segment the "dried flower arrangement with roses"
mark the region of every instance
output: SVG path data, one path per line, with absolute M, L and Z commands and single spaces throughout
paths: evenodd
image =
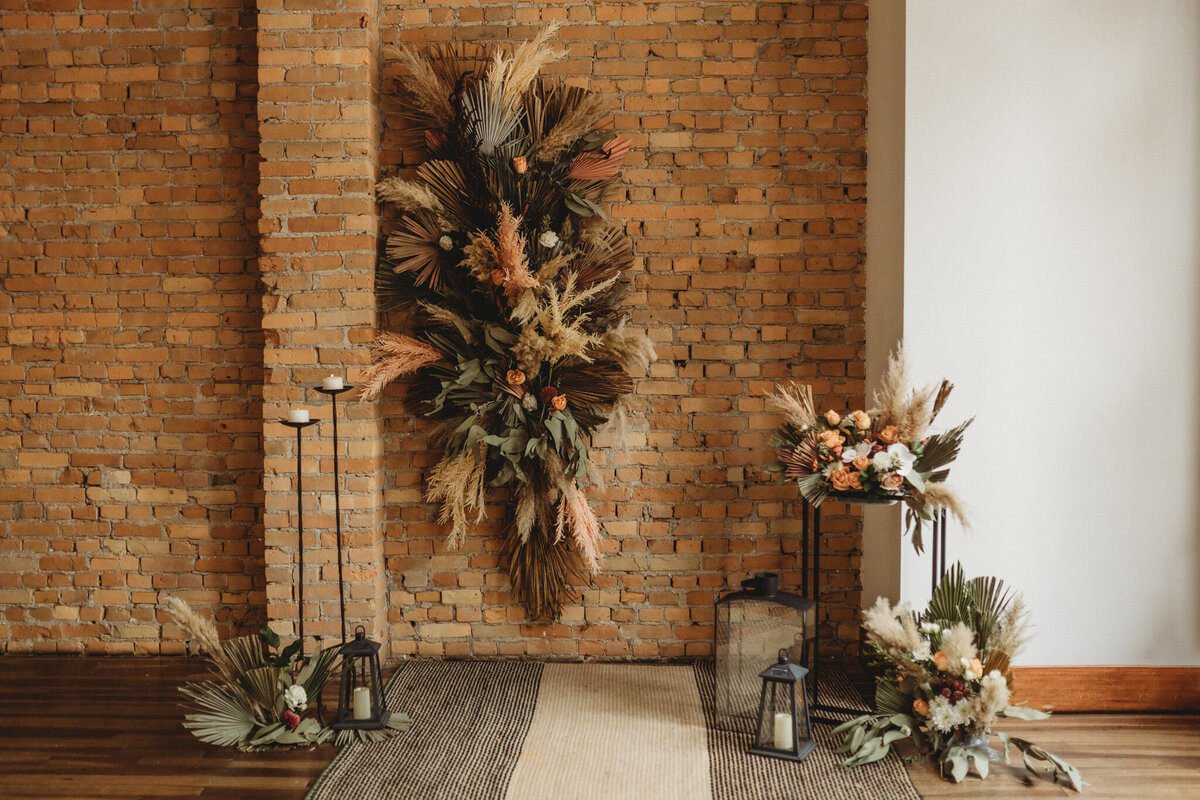
M 902 346 L 893 354 L 872 411 L 856 410 L 844 416 L 833 410 L 817 415 L 810 386 L 784 385 L 768 398 L 769 406 L 786 417 L 774 440 L 777 462 L 768 468 L 797 483 L 803 498 L 816 506 L 828 498 L 869 503 L 885 503 L 903 499 L 907 506 L 906 531 L 912 531 L 914 548 L 922 551 L 921 528 L 939 509 L 947 509 L 964 524 L 968 524 L 966 509 L 956 493 L 944 482 L 959 452 L 969 420 L 943 433 L 927 434 L 954 387 L 947 381 L 920 389 L 909 390 L 907 361 Z
M 248 635 L 222 641 L 212 621 L 195 612 L 186 601 L 173 596 L 166 605 L 167 614 L 205 654 L 216 672 L 216 679 L 186 683 L 179 691 L 196 705 L 194 712 L 186 714 L 184 724 L 199 740 L 218 746 L 231 746 L 247 752 L 332 742 L 340 746 L 354 741 L 377 742 L 409 728 L 409 717 L 393 712 L 385 728 L 378 730 L 332 730 L 314 715 L 320 695 L 330 680 L 338 678 L 340 647 L 325 648 L 301 659 L 299 640 L 281 649 L 280 636 L 264 625 L 257 635 Z
M 400 97 L 411 152 L 426 151 L 412 179 L 391 177 L 377 185 L 378 197 L 402 211 L 377 270 L 377 289 L 384 309 L 409 312 L 416 334 L 384 333 L 377 340 L 363 398 L 377 397 L 391 380 L 415 374 L 406 395 L 413 413 L 441 422 L 443 456 L 428 478 L 426 499 L 441 506 L 440 522 L 450 525 L 449 547 L 459 547 L 470 523 L 483 521 L 487 487 L 508 487 L 513 512 L 503 538 L 511 585 L 532 618 L 557 618 L 574 568 L 571 545 L 592 573 L 600 567 L 602 529 L 582 488 L 591 471 L 589 448 L 592 432 L 621 414 L 620 404 L 655 353 L 646 335 L 626 328 L 627 269 L 633 265 L 632 245 L 621 229 L 609 222 L 600 205 L 614 185 L 631 141 L 600 130 L 610 111 L 603 97 L 538 76 L 540 70 L 566 53 L 547 44 L 555 25 L 508 53 L 500 47 L 468 53 L 450 46 L 398 51 L 407 72 Z
M 987 746 L 993 725 L 1000 716 L 1032 720 L 1049 718 L 1049 713 L 1010 704 L 1013 679 L 1011 663 L 1028 639 L 1028 626 L 1022 598 L 1006 592 L 1002 581 L 993 577 L 966 579 L 957 563 L 940 581 L 925 612 L 917 615 L 904 606 L 893 608 L 884 597 L 864 613 L 864 623 L 880 674 L 876 677 L 876 714 L 865 715 L 836 727 L 832 733 L 845 736 L 839 751 L 849 754 L 843 766 L 863 765 L 883 758 L 896 743 L 910 739 L 915 748 L 915 760 L 936 758 L 941 775 L 959 783 L 974 769 L 981 779 L 989 776 L 989 761 L 1000 757 Z M 1061 774 L 1077 792 L 1082 790 L 1082 777 L 1073 766 L 1029 741 L 998 732 L 1007 762 L 1010 746 L 1018 749 L 1028 770 L 1038 776 L 1042 770 L 1035 762 L 1046 762 L 1046 770 L 1056 778 Z

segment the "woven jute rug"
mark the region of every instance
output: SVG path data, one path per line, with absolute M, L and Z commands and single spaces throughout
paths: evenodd
M 899 757 L 892 755 L 880 762 L 850 771 L 842 769 L 827 725 L 814 725 L 818 748 L 801 764 L 747 755 L 751 736 L 713 728 L 713 665 L 666 665 L 411 661 L 400 667 L 387 687 L 388 706 L 409 713 L 413 727 L 383 744 L 346 746 L 311 787 L 306 800 L 735 800 L 920 800 Z M 842 704 L 866 708 L 845 677 L 833 676 L 823 682 L 823 694 Z

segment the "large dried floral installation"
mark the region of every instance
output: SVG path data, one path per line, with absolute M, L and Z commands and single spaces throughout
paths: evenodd
M 576 563 L 571 548 L 593 574 L 600 566 L 602 529 L 585 495 L 591 433 L 622 413 L 621 399 L 632 391 L 632 380 L 655 356 L 648 338 L 626 327 L 627 270 L 633 265 L 632 243 L 600 207 L 615 183 L 630 141 L 601 130 L 610 112 L 602 96 L 539 76 L 542 68 L 561 59 L 565 52 L 549 45 L 553 26 L 509 52 L 500 46 L 475 51 L 449 45 L 397 51 L 407 74 L 399 96 L 408 143 L 426 154 L 411 178 L 393 177 L 379 182 L 378 198 L 401 212 L 377 270 L 377 289 L 384 311 L 406 310 L 412 333 L 386 332 L 378 337 L 363 397 L 374 398 L 394 379 L 414 375 L 407 394 L 410 412 L 438 422 L 443 457 L 427 478 L 426 500 L 440 505 L 451 548 L 459 546 L 472 523 L 482 521 L 488 488 L 507 487 L 511 513 L 505 527 L 504 550 L 512 586 L 532 618 L 557 618 Z

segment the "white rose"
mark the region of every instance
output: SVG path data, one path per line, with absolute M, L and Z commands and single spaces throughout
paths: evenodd
M 305 708 L 308 700 L 306 691 L 302 685 L 297 684 L 293 684 L 286 689 L 284 693 L 284 699 L 289 708 L 296 710 L 301 710 Z
M 547 231 L 542 233 L 538 240 L 540 245 L 545 248 L 550 249 L 557 247 L 560 242 L 559 236 L 554 231 Z
M 439 240 L 439 245 L 443 250 L 448 252 L 452 250 L 454 246 L 452 238 L 448 235 L 443 235 Z
M 941 628 L 936 622 L 927 622 L 921 624 L 920 629 L 922 633 L 929 634 L 935 634 L 940 632 Z

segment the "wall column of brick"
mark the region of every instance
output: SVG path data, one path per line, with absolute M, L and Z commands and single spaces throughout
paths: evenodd
M 299 612 L 304 614 L 306 634 L 320 636 L 326 645 L 339 636 L 330 410 L 327 399 L 313 388 L 325 374 L 343 374 L 353 383 L 366 361 L 376 322 L 373 288 L 378 222 L 373 190 L 378 168 L 378 32 L 375 0 L 330 3 L 325 0 L 258 0 L 261 237 L 265 348 L 264 363 L 265 529 L 268 620 L 280 634 L 294 635 Z M 362 623 L 372 635 L 386 637 L 386 599 L 382 539 L 380 419 L 376 405 L 354 402 L 352 393 L 341 396 L 339 429 L 348 630 Z M 321 424 L 304 432 L 305 609 L 296 608 L 297 546 L 295 432 L 278 423 L 289 407 L 305 406 Z

